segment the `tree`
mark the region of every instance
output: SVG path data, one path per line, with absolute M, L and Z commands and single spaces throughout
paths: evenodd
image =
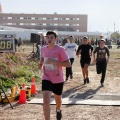
M 120 39 L 120 33 L 116 31 L 117 32 L 115 32 L 111 34 L 111 39 L 116 40 Z

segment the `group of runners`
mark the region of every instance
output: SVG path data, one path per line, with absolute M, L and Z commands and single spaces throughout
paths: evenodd
M 39 69 L 43 68 L 42 79 L 42 84 L 43 104 L 43 109 L 45 120 L 50 120 L 50 100 L 52 93 L 54 94 L 54 98 L 56 103 L 56 118 L 57 120 L 61 120 L 62 118 L 62 113 L 61 109 L 62 101 L 62 94 L 64 82 L 64 75 L 62 67 L 66 67 L 66 82 L 69 78 L 73 80 L 73 76 L 72 65 L 74 61 L 76 54 L 80 59 L 80 63 L 82 71 L 83 77 L 83 84 L 89 83 L 90 82 L 88 74 L 88 68 L 90 64 L 91 60 L 91 56 L 93 53 L 93 60 L 96 64 L 96 70 L 98 74 L 102 73 L 100 82 L 102 87 L 104 86 L 105 75 L 108 61 L 109 61 L 109 55 L 110 57 L 109 51 L 107 47 L 105 47 L 105 40 L 102 38 L 100 38 L 99 42 L 99 46 L 94 49 L 93 48 L 89 43 L 88 45 L 88 37 L 86 36 L 83 37 L 83 44 L 79 46 L 75 43 L 74 42 L 74 38 L 72 35 L 70 36 L 69 37 L 68 43 L 67 43 L 62 47 L 58 45 L 55 44 L 57 39 L 57 34 L 53 31 L 48 31 L 46 34 L 46 40 L 48 44 L 47 46 L 42 47 L 41 51 L 42 55 L 40 63 L 38 65 Z M 107 58 L 106 56 L 107 54 Z

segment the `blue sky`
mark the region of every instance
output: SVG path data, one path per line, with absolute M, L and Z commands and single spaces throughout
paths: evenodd
M 0 0 L 3 10 L 4 13 L 40 13 L 45 14 L 43 13 L 52 14 L 55 12 L 56 12 L 59 14 L 87 14 L 88 16 L 88 31 L 91 32 L 96 31 L 105 32 L 109 31 L 114 32 L 114 27 L 115 29 L 115 31 L 120 31 L 120 0 L 58 0 L 60 1 L 56 0 Z M 114 24 L 115 22 L 115 26 Z

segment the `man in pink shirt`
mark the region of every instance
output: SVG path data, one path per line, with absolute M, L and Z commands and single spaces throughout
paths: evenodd
M 46 38 L 48 45 L 44 46 L 42 49 L 42 57 L 39 65 L 37 66 L 41 69 L 42 65 L 43 67 L 42 81 L 42 85 L 43 103 L 43 108 L 45 119 L 46 120 L 50 120 L 50 99 L 53 92 L 56 104 L 56 118 L 57 120 L 61 120 L 62 116 L 61 109 L 62 99 L 62 95 L 64 80 L 63 70 L 62 67 L 70 67 L 70 62 L 67 54 L 64 48 L 61 47 L 55 44 L 57 37 L 56 33 L 52 31 L 48 31 L 46 34 Z

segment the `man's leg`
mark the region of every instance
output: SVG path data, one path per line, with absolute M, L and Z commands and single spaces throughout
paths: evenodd
M 87 83 L 89 83 L 88 70 L 88 68 L 89 64 L 86 64 L 84 65 L 85 77 L 86 75 L 85 79 Z
M 73 77 L 72 65 L 74 61 L 74 58 L 70 58 L 71 65 L 70 70 L 70 79 L 74 78 Z
M 88 77 L 88 66 L 90 65 L 86 64 L 85 63 L 84 68 L 85 76 Z
M 67 81 L 70 73 L 70 67 L 66 67 L 66 79 Z
M 61 107 L 62 103 L 62 99 L 61 95 L 58 95 L 54 94 L 54 96 L 56 103 L 56 110 L 58 110 L 59 111 Z
M 52 92 L 50 91 L 44 91 L 42 92 L 43 96 L 43 108 L 45 119 L 46 120 L 50 120 L 50 100 Z
M 56 116 L 57 120 L 61 120 L 62 116 L 61 108 L 62 102 L 62 95 L 63 87 L 64 83 L 57 83 L 59 84 L 54 84 L 53 90 L 54 96 L 56 103 Z
M 82 72 L 84 84 L 86 84 L 85 76 L 84 63 L 83 61 L 80 61 Z
M 62 99 L 61 95 L 54 94 L 54 96 L 56 103 L 56 118 L 57 120 L 61 120 L 62 116 L 61 107 L 62 103 Z
M 82 68 L 83 80 L 84 84 L 86 84 L 87 83 L 85 75 L 85 70 L 86 69 Z
M 83 77 L 85 80 L 85 71 L 83 67 L 82 70 Z
M 50 120 L 50 100 L 53 89 L 53 83 L 52 85 L 51 81 L 46 80 L 42 80 L 42 88 L 43 102 L 43 109 L 45 120 Z
M 107 64 L 105 60 L 102 64 L 102 74 L 101 79 L 101 83 L 104 83 L 106 72 Z
M 97 60 L 96 65 L 96 70 L 97 74 L 101 74 L 102 71 L 101 62 L 98 62 Z

